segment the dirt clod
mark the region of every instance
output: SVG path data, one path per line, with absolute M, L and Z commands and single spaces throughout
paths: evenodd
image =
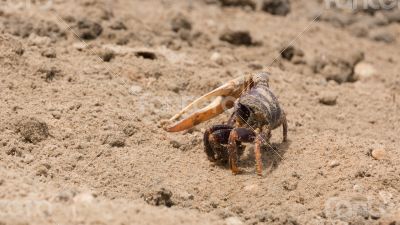
M 49 174 L 49 170 L 51 167 L 49 164 L 45 163 L 44 164 L 40 164 L 36 169 L 36 175 L 38 176 L 42 176 L 47 177 Z
M 281 53 L 281 57 L 284 59 L 289 60 L 287 61 L 299 62 L 304 55 L 304 52 L 301 50 L 293 46 L 288 46 L 290 47 L 286 47 L 280 51 Z
M 100 36 L 103 31 L 103 29 L 101 25 L 100 24 L 93 21 L 87 19 L 83 19 L 83 20 L 78 21 L 77 25 L 78 35 L 81 38 L 85 40 L 91 40 L 95 39 L 99 36 Z
M 180 148 L 182 145 L 182 143 L 181 143 L 176 140 L 171 140 L 170 143 L 174 148 Z
M 130 124 L 126 125 L 123 129 L 123 133 L 128 136 L 130 136 L 128 137 L 135 135 L 133 134 L 137 133 L 138 129 L 134 124 Z
M 175 32 L 177 32 L 183 30 L 191 30 L 192 28 L 192 23 L 184 16 L 180 14 L 179 14 L 171 20 L 171 29 Z
M 171 199 L 172 195 L 172 192 L 164 188 L 159 189 L 161 190 L 151 192 L 146 194 L 142 195 L 142 197 L 148 204 L 156 206 L 163 206 L 170 207 L 174 205 L 174 203 Z
M 340 57 L 334 56 L 317 56 L 311 64 L 315 73 L 320 73 L 324 76 L 327 81 L 331 80 L 335 81 L 340 84 L 346 82 L 350 82 L 355 81 L 354 76 L 354 67 L 360 62 L 364 59 L 364 53 L 360 51 L 356 51 L 356 52 L 344 54 L 344 55 Z
M 105 143 L 111 146 L 112 147 L 124 147 L 126 143 L 125 136 L 119 133 L 111 133 L 106 136 L 104 142 L 102 143 Z
M 264 0 L 262 4 L 262 10 L 273 15 L 285 16 L 290 13 L 290 1 L 288 0 Z
M 114 51 L 110 50 L 106 49 L 108 50 L 103 50 L 99 52 L 99 57 L 105 62 L 110 62 L 114 57 L 115 59 L 115 55 L 116 55 Z
M 61 76 L 61 70 L 54 66 L 52 66 L 48 68 L 43 68 L 39 69 L 39 72 L 43 74 L 45 76 L 41 77 L 47 82 L 50 82 L 54 80 L 57 77 Z
M 220 36 L 220 40 L 223 41 L 230 43 L 230 44 L 239 46 L 242 45 L 248 46 L 252 45 L 252 38 L 249 32 L 247 31 L 231 31 L 229 30 L 225 32 Z
M 252 0 L 219 0 L 219 1 L 222 6 L 231 7 L 229 6 L 236 7 L 249 7 L 254 10 L 256 7 L 256 3 Z
M 20 133 L 24 140 L 35 144 L 44 140 L 49 136 L 49 132 L 48 127 L 46 123 L 36 118 L 30 117 L 26 117 L 21 119 L 16 123 L 16 132 Z

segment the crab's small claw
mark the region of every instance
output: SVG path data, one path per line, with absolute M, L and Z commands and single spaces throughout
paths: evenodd
M 247 83 L 245 77 L 239 77 L 239 78 L 232 80 L 218 88 L 204 95 L 197 99 L 187 106 L 182 110 L 171 118 L 170 121 L 174 121 L 182 115 L 187 112 L 191 109 L 212 98 L 213 97 L 218 97 L 207 106 L 195 112 L 186 118 L 164 129 L 169 132 L 177 132 L 189 129 L 201 123 L 217 116 L 226 110 L 233 107 L 233 101 L 238 98 L 246 87 Z

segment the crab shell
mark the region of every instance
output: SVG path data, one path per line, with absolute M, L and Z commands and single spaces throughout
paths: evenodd
M 191 103 L 170 119 L 171 125 L 166 127 L 165 130 L 169 132 L 177 132 L 186 130 L 215 117 L 227 110 L 238 104 L 234 104 L 236 99 L 238 99 L 240 103 L 249 107 L 253 112 L 249 121 L 253 123 L 252 121 L 260 123 L 268 123 L 267 119 L 262 112 L 266 106 L 254 100 L 255 94 L 247 93 L 250 89 L 256 85 L 261 87 L 262 86 L 268 87 L 269 74 L 264 72 L 260 72 L 249 76 L 243 76 L 230 81 L 218 88 L 202 96 Z M 187 117 L 179 121 L 174 123 L 181 116 L 197 106 L 213 98 L 215 98 L 209 105 L 191 114 Z

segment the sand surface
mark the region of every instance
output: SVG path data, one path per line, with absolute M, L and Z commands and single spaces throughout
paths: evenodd
M 235 1 L 201 0 L 195 1 L 85 0 L 55 1 L 4 1 L 0 9 L 0 224 L 230 224 L 395 224 L 400 222 L 400 9 L 352 12 L 348 10 L 329 8 L 320 1 L 292 0 L 289 11 L 264 11 L 260 1 Z M 264 176 L 256 176 L 253 145 L 249 145 L 239 162 L 244 174 L 233 176 L 227 165 L 213 165 L 205 155 L 202 142 L 203 133 L 208 126 L 225 122 L 229 116 L 228 112 L 187 132 L 167 133 L 162 128 L 162 123 L 195 98 L 236 77 L 261 70 L 271 72 L 271 87 L 286 112 L 289 125 L 289 142 L 281 145 L 281 129 L 274 130 L 270 145 L 263 149 Z M 243 5 L 226 6 L 229 2 Z

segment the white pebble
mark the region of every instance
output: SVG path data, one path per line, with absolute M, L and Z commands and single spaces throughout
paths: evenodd
M 380 148 L 372 150 L 371 154 L 373 158 L 377 160 L 381 160 L 386 158 L 386 150 L 382 148 Z
M 220 65 L 224 64 L 223 63 L 222 57 L 220 53 L 216 52 L 215 52 L 211 55 L 210 59 L 214 62 Z
M 365 62 L 361 62 L 357 64 L 354 69 L 354 78 L 357 80 L 364 80 L 371 77 L 376 75 L 376 69 L 370 64 Z
M 237 217 L 229 217 L 225 219 L 226 225 L 241 225 L 244 223 Z
M 330 167 L 332 168 L 336 167 L 340 165 L 340 162 L 339 162 L 335 160 L 333 162 L 332 160 L 329 164 Z

